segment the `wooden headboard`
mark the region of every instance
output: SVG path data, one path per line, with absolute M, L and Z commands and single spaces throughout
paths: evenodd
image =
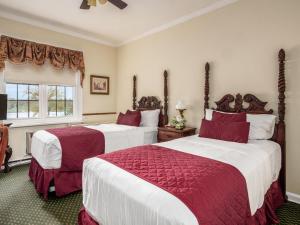
M 163 74 L 164 78 L 164 102 L 163 106 L 161 102 L 157 97 L 153 96 L 142 96 L 138 102 L 137 104 L 137 77 L 135 74 L 133 77 L 133 104 L 132 106 L 133 110 L 141 110 L 139 111 L 147 110 L 151 110 L 160 109 L 161 111 L 159 119 L 159 125 L 160 127 L 164 126 L 168 124 L 168 74 L 166 70 L 165 70 Z
M 285 52 L 282 48 L 278 54 L 279 67 L 278 82 L 278 121 L 275 127 L 274 134 L 271 140 L 278 143 L 281 147 L 282 162 L 280 174 L 279 179 L 280 185 L 284 196 L 286 199 L 286 149 L 285 126 L 285 91 L 286 87 L 285 76 Z M 273 109 L 265 109 L 268 102 L 262 101 L 259 98 L 252 94 L 246 94 L 243 96 L 240 94 L 236 94 L 235 96 L 231 94 L 225 94 L 219 101 L 215 101 L 216 106 L 217 107 L 213 109 L 225 112 L 244 112 L 252 114 L 273 114 Z M 209 108 L 209 83 L 210 67 L 209 63 L 206 63 L 205 68 L 205 79 L 204 102 L 204 110 Z

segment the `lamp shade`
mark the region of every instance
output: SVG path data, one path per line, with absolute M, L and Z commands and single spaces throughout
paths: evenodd
M 182 110 L 187 108 L 186 107 L 184 103 L 182 102 L 184 101 L 178 100 L 176 105 L 176 109 L 178 110 Z
M 6 120 L 7 116 L 7 95 L 5 94 L 0 94 L 0 120 Z

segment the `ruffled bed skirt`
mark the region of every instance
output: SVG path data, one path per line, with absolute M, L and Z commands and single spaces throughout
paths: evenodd
M 280 186 L 278 181 L 275 181 L 271 186 L 266 195 L 265 196 L 264 202 L 262 207 L 258 209 L 254 215 L 247 221 L 246 225 L 265 225 L 278 224 L 279 220 L 275 212 L 276 209 L 284 203 L 284 199 L 281 191 Z M 78 224 L 81 225 L 99 225 L 87 212 L 84 207 L 82 208 L 79 213 L 78 218 Z
M 263 206 L 257 210 L 255 214 L 249 219 L 248 225 L 264 225 L 279 224 L 279 220 L 275 212 L 275 210 L 281 206 L 284 202 L 284 197 L 283 197 L 279 182 L 275 180 L 268 191 L 265 196 Z
M 50 184 L 53 181 L 55 188 L 56 196 L 61 197 L 68 194 L 72 192 L 78 191 L 82 189 L 82 171 L 66 172 L 62 172 L 57 169 L 45 169 L 41 167 L 37 161 L 33 158 L 30 165 L 29 172 L 29 176 L 32 181 L 33 182 L 38 193 L 42 194 L 45 199 L 47 199 L 49 190 Z

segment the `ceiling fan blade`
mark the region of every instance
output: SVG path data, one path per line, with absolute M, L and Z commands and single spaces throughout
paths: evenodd
M 90 9 L 90 4 L 89 6 L 87 0 L 83 0 L 81 4 L 80 9 L 86 9 L 84 10 Z
M 123 9 L 127 7 L 127 3 L 123 2 L 125 1 L 119 0 L 108 0 L 108 1 L 117 7 L 121 9 Z

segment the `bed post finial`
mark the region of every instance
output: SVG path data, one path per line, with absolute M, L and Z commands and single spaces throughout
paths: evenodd
M 279 70 L 278 85 L 278 89 L 279 95 L 278 97 L 279 101 L 278 106 L 279 122 L 284 122 L 285 118 L 285 92 L 286 88 L 285 75 L 285 52 L 282 48 L 279 52 L 278 56 L 279 64 Z
M 164 72 L 164 118 L 163 116 L 164 120 L 163 122 L 165 126 L 166 125 L 168 124 L 168 73 L 166 69 Z
M 137 97 L 136 92 L 136 82 L 137 78 L 135 74 L 133 77 L 133 106 L 132 104 L 133 110 L 136 110 L 136 95 Z
M 205 109 L 208 109 L 209 107 L 209 74 L 210 66 L 208 62 L 205 65 L 205 84 L 204 99 L 204 115 L 205 113 Z

